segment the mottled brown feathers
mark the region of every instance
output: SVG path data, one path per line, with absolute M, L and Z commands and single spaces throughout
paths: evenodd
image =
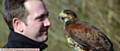
M 69 38 L 73 40 L 72 42 L 74 42 L 72 43 L 77 45 L 73 47 L 75 48 L 73 49 L 79 50 L 76 48 L 80 47 L 80 49 L 83 49 L 85 51 L 113 51 L 113 46 L 111 42 L 105 34 L 100 31 L 100 30 L 93 26 L 88 24 L 89 23 L 84 22 L 79 20 L 73 11 L 69 10 L 66 10 L 62 11 L 59 15 L 60 19 L 61 17 L 65 24 L 64 28 L 65 26 L 65 30 L 67 38 Z

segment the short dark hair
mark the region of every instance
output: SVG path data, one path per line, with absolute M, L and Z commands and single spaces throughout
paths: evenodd
M 10 30 L 13 30 L 12 20 L 15 16 L 16 17 L 23 21 L 24 23 L 27 15 L 28 15 L 28 11 L 25 9 L 24 2 L 27 0 L 3 0 L 3 16 L 6 22 L 7 23 Z

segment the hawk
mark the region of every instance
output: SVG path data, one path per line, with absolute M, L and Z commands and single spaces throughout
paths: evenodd
M 86 22 L 79 20 L 76 14 L 71 10 L 66 10 L 62 11 L 59 15 L 59 18 L 65 23 L 65 27 L 64 27 L 66 35 L 65 33 L 66 38 L 67 36 L 68 43 L 72 44 L 71 45 L 71 47 L 73 47 L 75 51 L 113 51 L 113 46 L 110 40 L 109 38 L 108 40 L 108 38 L 105 34 L 95 27 L 91 25 Z

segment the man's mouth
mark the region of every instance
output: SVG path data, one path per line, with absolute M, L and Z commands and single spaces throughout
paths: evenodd
M 38 36 L 48 35 L 48 31 L 43 31 L 45 32 L 40 32 Z
M 48 35 L 48 31 L 46 31 L 42 33 L 44 34 L 42 35 Z
M 39 32 L 37 36 L 37 37 L 46 36 L 48 35 L 48 27 L 41 27 Z

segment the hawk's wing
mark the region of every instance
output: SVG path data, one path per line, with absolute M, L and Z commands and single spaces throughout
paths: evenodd
M 65 30 L 66 30 L 68 36 L 69 36 L 75 41 L 81 45 L 82 45 L 88 48 L 97 49 L 105 49 L 106 51 L 110 49 L 111 47 L 112 49 L 112 44 L 105 34 L 100 31 L 96 28 L 89 25 L 83 22 L 78 22 L 80 23 L 72 22 L 74 23 L 70 23 L 65 26 Z

